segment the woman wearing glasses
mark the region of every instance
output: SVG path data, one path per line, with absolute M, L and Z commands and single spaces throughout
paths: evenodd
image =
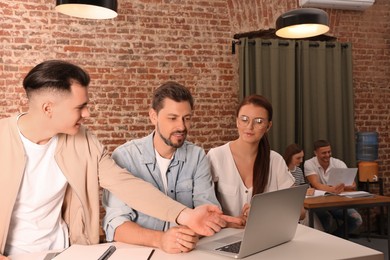
M 267 133 L 270 129 L 272 125 L 272 106 L 268 100 L 260 95 L 252 95 L 245 98 L 238 107 L 236 114 L 236 121 L 239 137 L 235 140 L 229 142 L 221 146 L 210 149 L 207 155 L 211 164 L 211 170 L 215 184 L 216 192 L 224 213 L 233 216 L 239 216 L 245 220 L 250 207 L 249 203 L 253 195 L 260 193 L 273 191 L 291 187 L 294 183 L 294 178 L 288 170 L 286 163 L 281 155 L 270 149 Z

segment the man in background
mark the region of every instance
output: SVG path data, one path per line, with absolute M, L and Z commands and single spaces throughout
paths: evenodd
M 332 157 L 331 146 L 329 142 L 325 140 L 319 140 L 314 142 L 314 157 L 304 162 L 304 172 L 307 179 L 311 186 L 316 189 L 338 194 L 344 191 L 349 191 L 356 190 L 356 183 L 354 182 L 352 186 L 346 186 L 342 183 L 335 186 L 326 185 L 330 174 L 327 174 L 331 168 L 347 168 L 346 164 L 340 160 Z M 323 227 L 326 232 L 341 236 L 344 234 L 344 227 L 345 223 L 336 226 L 339 226 L 334 230 L 332 229 L 334 225 L 332 220 L 336 219 L 338 223 L 344 220 L 343 209 L 336 209 L 338 210 L 318 211 L 316 213 L 321 222 Z M 352 233 L 360 227 L 362 223 L 362 216 L 354 209 L 346 209 L 348 228 L 348 232 Z
M 192 95 L 187 88 L 175 82 L 167 82 L 155 90 L 153 97 L 152 106 L 149 112 L 149 118 L 156 129 L 148 136 L 130 141 L 120 146 L 114 151 L 112 156 L 116 163 L 138 177 L 150 183 L 171 198 L 191 208 L 206 204 L 212 204 L 220 206 L 216 198 L 210 172 L 209 163 L 202 148 L 185 140 L 190 128 L 194 103 Z M 103 227 L 106 233 L 107 241 L 116 241 L 159 248 L 168 253 L 188 252 L 194 248 L 198 240 L 198 235 L 192 230 L 186 226 L 180 225 L 167 221 L 160 220 L 131 208 L 108 191 L 104 191 L 103 204 L 106 210 L 106 215 L 103 222 Z

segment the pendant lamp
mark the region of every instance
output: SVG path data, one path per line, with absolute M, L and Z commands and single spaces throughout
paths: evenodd
M 67 15 L 76 17 L 80 18 L 95 19 L 111 19 L 117 17 L 117 4 L 118 6 L 117 0 L 57 0 L 55 10 L 59 12 Z
M 304 38 L 316 36 L 323 34 L 329 31 L 328 20 L 328 14 L 324 11 L 320 9 L 314 8 L 299 8 L 287 12 L 279 16 L 276 22 L 276 35 L 283 38 L 292 38 L 290 39 Z

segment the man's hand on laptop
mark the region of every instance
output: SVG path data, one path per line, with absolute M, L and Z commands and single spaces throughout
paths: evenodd
M 177 223 L 183 225 L 187 226 L 193 230 L 198 234 L 204 236 L 210 236 L 218 232 L 229 223 L 235 223 L 242 226 L 242 219 L 225 215 L 224 215 L 219 207 L 214 205 L 209 205 L 205 204 L 197 207 L 193 209 L 187 208 L 182 211 L 179 215 L 177 219 Z

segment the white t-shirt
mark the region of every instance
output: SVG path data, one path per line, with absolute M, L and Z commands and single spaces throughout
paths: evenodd
M 242 207 L 245 203 L 249 203 L 252 197 L 253 187 L 247 188 L 241 178 L 233 158 L 230 148 L 229 143 L 228 143 L 218 147 L 210 149 L 207 155 L 211 164 L 211 172 L 213 177 L 213 181 L 216 182 L 217 190 L 217 197 L 221 204 L 224 213 L 233 216 L 237 216 L 241 214 Z M 268 183 L 264 192 L 268 192 L 288 188 L 293 186 L 295 179 L 288 170 L 286 163 L 281 155 L 271 150 L 270 157 L 270 171 Z
M 169 159 L 163 157 L 158 153 L 156 149 L 155 148 L 156 159 L 158 166 L 159 166 L 161 178 L 164 186 L 164 192 L 167 196 L 168 183 L 167 185 L 167 171 L 170 164 L 174 155 Z M 173 222 L 165 222 L 164 231 L 168 230 L 171 227 L 175 226 L 177 224 Z
M 21 138 L 23 142 L 27 157 L 27 162 L 19 192 L 14 206 L 8 235 L 5 250 L 6 255 L 11 255 L 57 249 L 62 249 L 69 246 L 69 238 L 67 226 L 61 216 L 61 210 L 67 186 L 67 180 L 58 166 L 54 158 L 55 151 L 58 140 L 57 136 L 53 137 L 49 142 L 43 145 L 39 145 L 32 142 L 27 139 L 20 133 Z
M 329 174 L 328 173 L 331 168 L 347 168 L 346 164 L 342 161 L 338 159 L 332 157 L 331 156 L 329 165 L 326 171 L 326 173 L 324 170 L 321 165 L 320 165 L 316 156 L 315 156 L 310 159 L 305 161 L 304 165 L 305 175 L 306 176 L 308 176 L 316 174 L 318 175 L 322 184 L 327 184 L 329 178 Z
M 171 162 L 172 158 L 171 159 L 167 159 L 163 157 L 158 153 L 156 149 L 155 148 L 156 159 L 158 166 L 159 166 L 161 178 L 164 186 L 164 193 L 167 194 L 167 178 L 166 174 L 169 166 Z

